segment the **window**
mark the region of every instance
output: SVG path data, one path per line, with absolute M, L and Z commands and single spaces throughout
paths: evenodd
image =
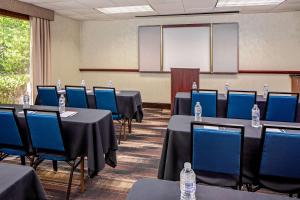
M 22 96 L 30 87 L 30 77 L 29 73 L 30 61 L 30 23 L 28 20 L 24 20 L 20 19 L 3 16 L 0 15 L 0 103 L 19 103 Z

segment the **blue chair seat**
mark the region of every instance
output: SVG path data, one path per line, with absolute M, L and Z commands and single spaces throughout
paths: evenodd
M 124 117 L 123 116 L 122 114 L 114 114 L 112 116 L 114 121 L 115 120 L 120 120 Z
M 48 154 L 40 153 L 39 156 L 40 159 L 45 160 L 61 161 L 67 161 L 71 159 L 67 159 L 65 156 L 52 154 Z
M 4 153 L 8 155 L 22 156 L 26 156 L 27 154 L 26 152 L 22 150 L 18 150 L 14 149 L 2 148 L 4 149 L 0 149 L 0 152 Z

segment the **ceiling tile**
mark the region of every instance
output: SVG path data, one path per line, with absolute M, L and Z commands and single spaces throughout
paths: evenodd
M 184 8 L 182 3 L 180 2 L 176 2 L 178 3 L 171 3 L 155 4 L 151 4 L 152 7 L 157 13 L 162 14 L 171 14 L 173 12 L 177 14 L 180 13 L 184 13 Z
M 200 0 L 183 0 L 183 4 L 185 9 L 187 10 L 188 9 L 213 9 L 215 6 L 217 2 L 217 0 L 204 0 L 198 1 Z
M 144 5 L 149 5 L 148 1 L 146 0 L 121 0 L 123 1 L 117 0 L 111 0 L 112 3 L 116 6 L 129 6 Z
M 106 7 L 110 7 L 115 5 L 109 0 L 75 0 L 79 3 L 84 5 L 89 8 L 93 8 Z
M 41 7 L 47 8 L 49 9 L 56 10 L 73 9 L 82 9 L 86 7 L 84 5 L 79 3 L 75 1 L 74 1 L 66 0 L 68 1 L 63 1 L 48 3 L 41 3 L 35 4 Z

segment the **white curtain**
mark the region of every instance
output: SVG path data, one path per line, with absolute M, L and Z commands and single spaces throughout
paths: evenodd
M 33 88 L 32 93 L 32 97 L 35 98 L 37 93 L 36 88 L 37 85 L 46 85 L 50 84 L 51 67 L 51 63 L 50 28 L 50 21 L 45 19 L 34 17 L 30 17 L 31 29 L 31 44 L 30 48 L 31 64 L 31 83 Z

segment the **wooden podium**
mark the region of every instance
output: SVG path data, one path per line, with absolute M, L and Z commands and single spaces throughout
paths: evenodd
M 171 68 L 171 111 L 173 111 L 174 102 L 175 98 L 177 92 L 189 92 L 191 91 L 193 82 L 196 82 L 199 89 L 199 69 L 193 68 Z

